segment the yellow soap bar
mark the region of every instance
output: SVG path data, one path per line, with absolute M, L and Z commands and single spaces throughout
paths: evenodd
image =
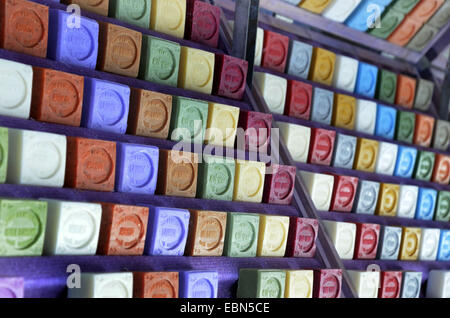
M 359 138 L 357 142 L 356 156 L 354 164 L 354 169 L 362 171 L 370 172 L 374 172 L 378 153 L 379 145 L 378 141 L 363 138 Z
M 396 216 L 398 208 L 399 196 L 400 186 L 397 184 L 388 184 L 382 183 L 380 187 L 380 192 L 379 196 L 376 210 L 376 214 L 382 216 L 389 216 L 393 217 Z
M 332 0 L 303 0 L 299 5 L 299 7 L 314 13 L 320 13 L 330 4 Z
M 240 110 L 238 107 L 234 107 L 220 104 L 213 103 L 209 103 L 209 111 L 207 125 L 207 130 L 205 135 L 205 139 L 207 143 L 217 146 L 234 147 Z
M 178 87 L 181 88 L 207 94 L 211 94 L 213 82 L 215 57 L 213 53 L 197 49 L 182 46 L 181 50 L 178 81 Z
M 333 78 L 335 66 L 336 56 L 333 52 L 320 48 L 315 47 L 313 51 L 311 66 L 309 77 L 310 80 L 327 85 L 331 85 Z
M 401 244 L 399 256 L 399 260 L 418 260 L 420 246 L 421 236 L 422 232 L 420 228 L 413 228 L 403 227 L 402 239 Z
M 179 38 L 183 38 L 184 36 L 186 15 L 186 0 L 152 0 L 151 8 L 151 12 L 150 29 Z
M 312 270 L 287 270 L 286 273 L 285 294 L 285 298 L 312 298 L 313 288 L 313 283 L 314 275 Z
M 258 242 L 257 252 L 257 256 L 272 257 L 284 257 L 286 249 L 287 240 L 289 227 L 289 217 L 279 216 L 260 215 L 259 235 Z
M 339 127 L 354 130 L 355 125 L 356 111 L 356 99 L 350 96 L 341 94 L 335 94 L 334 106 L 334 110 L 333 114 L 332 123 L 335 127 Z
M 235 184 L 233 196 L 233 201 L 250 202 L 260 203 L 262 200 L 266 168 L 265 163 L 261 162 L 247 161 L 240 160 L 236 160 L 235 179 Z

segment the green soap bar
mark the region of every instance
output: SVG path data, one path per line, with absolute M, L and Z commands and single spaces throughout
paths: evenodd
M 0 183 L 4 183 L 6 182 L 6 178 L 8 159 L 8 129 L 3 127 L 0 127 Z
M 224 256 L 233 257 L 256 257 L 257 249 L 259 225 L 259 214 L 235 213 L 228 213 L 227 220 L 226 232 L 224 250 Z
M 438 195 L 438 198 L 436 207 L 435 220 L 438 221 L 449 222 L 450 220 L 450 192 L 448 191 L 440 191 Z
M 38 256 L 42 255 L 43 248 L 47 214 L 47 203 L 43 201 L 16 200 L 2 199 L 0 202 L 0 256 Z
M 401 13 L 405 14 L 405 15 L 409 13 L 417 4 L 420 0 L 398 0 L 393 3 L 392 8 Z
M 144 35 L 142 42 L 142 51 L 139 78 L 152 82 L 175 87 L 177 86 L 179 69 L 181 46 L 177 43 L 149 36 Z
M 435 154 L 432 152 L 423 151 L 419 151 L 418 159 L 417 159 L 416 163 L 416 167 L 414 177 L 416 179 L 424 181 L 430 181 L 432 175 L 435 159 Z
M 151 0 L 109 0 L 109 16 L 117 19 L 140 27 L 145 29 L 149 29 L 150 24 L 151 8 Z
M 286 272 L 281 270 L 271 270 L 249 269 L 241 269 L 239 273 L 239 277 L 237 293 L 237 298 L 284 298 L 285 288 Z
M 377 83 L 377 91 L 376 95 L 378 99 L 388 103 L 394 103 L 395 101 L 397 86 L 397 74 L 394 73 L 387 70 L 382 70 L 379 73 L 379 77 Z
M 396 140 L 411 143 L 413 142 L 413 139 L 415 127 L 415 119 L 416 115 L 414 113 L 405 111 L 399 111 L 398 114 L 397 119 Z
M 210 156 L 204 156 L 203 158 L 204 162 L 199 165 L 197 193 L 199 198 L 217 200 L 232 201 L 234 187 L 235 167 L 235 163 L 234 159 Z
M 171 140 L 176 141 L 183 141 L 188 142 L 203 143 L 208 116 L 208 103 L 183 97 L 174 96 L 173 99 L 172 115 L 170 128 L 171 134 Z
M 379 38 L 386 39 L 391 35 L 391 34 L 403 20 L 406 16 L 402 13 L 397 11 L 392 8 L 391 8 L 384 13 L 381 19 L 381 27 L 379 28 L 370 29 L 369 33 L 374 36 Z

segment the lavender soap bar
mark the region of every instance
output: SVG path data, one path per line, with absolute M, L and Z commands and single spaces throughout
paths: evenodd
M 184 271 L 179 273 L 179 298 L 217 298 L 218 286 L 218 273 L 215 271 Z

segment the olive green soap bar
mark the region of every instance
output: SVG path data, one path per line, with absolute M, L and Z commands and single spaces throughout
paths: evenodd
M 450 220 L 450 192 L 448 191 L 440 191 L 438 195 L 437 203 L 436 207 L 435 220 L 438 221 L 449 222 Z
M 415 122 L 416 116 L 414 113 L 405 111 L 399 111 L 398 114 L 397 119 L 396 140 L 404 142 L 411 143 L 413 142 L 414 133 L 415 129 Z
M 256 257 L 257 251 L 259 220 L 259 214 L 235 213 L 228 213 L 226 231 L 224 250 L 224 256 L 233 257 Z
M 42 255 L 47 215 L 47 203 L 43 201 L 13 200 L 4 199 L 0 199 L 0 256 L 38 256 Z
M 6 175 L 8 162 L 8 129 L 3 127 L 0 127 L 0 183 L 5 183 L 6 179 Z
M 197 187 L 197 194 L 199 198 L 217 200 L 232 201 L 234 187 L 235 165 L 234 159 L 212 156 L 204 156 L 203 161 L 199 166 L 199 171 Z
M 151 6 L 151 0 L 109 0 L 109 16 L 117 19 L 140 27 L 145 29 L 149 29 L 150 24 Z
M 239 277 L 237 293 L 237 298 L 284 298 L 285 288 L 286 272 L 282 270 L 272 270 L 250 269 L 241 269 L 239 272 Z
M 208 103 L 201 101 L 177 96 L 173 96 L 172 118 L 171 119 L 170 131 L 171 140 L 176 141 L 183 141 L 188 142 L 203 143 L 208 117 Z
M 379 78 L 377 82 L 377 87 L 376 94 L 377 98 L 385 102 L 390 103 L 394 103 L 395 101 L 397 86 L 397 74 L 386 70 L 381 70 L 379 73 Z
M 415 7 L 420 0 L 398 0 L 393 2 L 392 8 L 397 11 L 406 15 L 407 14 Z
M 416 163 L 416 167 L 414 177 L 416 179 L 424 181 L 430 181 L 432 175 L 435 159 L 435 154 L 432 152 L 423 151 L 419 151 L 418 157 Z
M 405 17 L 406 15 L 390 7 L 383 15 L 381 19 L 381 28 L 376 28 L 370 29 L 369 33 L 374 36 L 379 38 L 386 39 L 390 36 L 393 31 L 398 27 Z
M 180 54 L 181 50 L 179 44 L 174 42 L 165 40 L 150 36 L 145 36 L 144 34 L 142 41 L 142 49 L 140 70 L 139 77 L 144 80 L 156 83 L 175 87 L 177 86 L 180 60 Z

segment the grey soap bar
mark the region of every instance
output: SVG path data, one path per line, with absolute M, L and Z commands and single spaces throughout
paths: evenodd
M 422 79 L 421 78 L 418 82 L 415 103 L 414 108 L 425 111 L 429 109 L 432 100 L 434 89 L 434 83 L 430 81 Z
M 360 180 L 359 183 L 358 188 L 355 199 L 354 208 L 354 212 L 360 214 L 374 214 L 376 208 L 380 185 L 378 182 L 369 181 L 365 180 Z
M 420 29 L 420 30 L 412 39 L 409 43 L 408 42 L 407 48 L 420 52 L 424 49 L 427 45 L 435 36 L 439 31 L 438 29 L 430 25 L 426 24 Z
M 380 234 L 380 239 L 378 251 L 378 258 L 382 260 L 397 260 L 399 253 L 400 249 L 402 232 L 402 228 L 400 227 L 382 226 Z
M 314 89 L 312 108 L 311 116 L 311 120 L 317 122 L 328 125 L 332 124 L 331 123 L 333 109 L 334 93 L 330 91 L 316 87 Z
M 442 120 L 437 120 L 435 129 L 434 136 L 433 148 L 442 150 L 446 151 L 448 149 L 450 138 L 450 122 Z
M 441 7 L 433 16 L 427 23 L 427 24 L 439 29 L 443 28 L 448 22 L 450 19 L 450 1 L 447 0 Z
M 340 134 L 337 134 L 335 144 L 335 148 L 333 160 L 333 166 L 335 167 L 351 169 L 353 168 L 353 165 L 355 156 L 357 141 L 357 137 Z
M 311 45 L 293 40 L 290 44 L 290 53 L 288 63 L 287 73 L 291 75 L 306 79 L 308 78 L 309 70 L 310 70 L 313 47 Z
M 407 272 L 403 272 L 402 283 L 401 298 L 419 298 L 422 281 L 422 272 L 418 272 L 406 271 Z

